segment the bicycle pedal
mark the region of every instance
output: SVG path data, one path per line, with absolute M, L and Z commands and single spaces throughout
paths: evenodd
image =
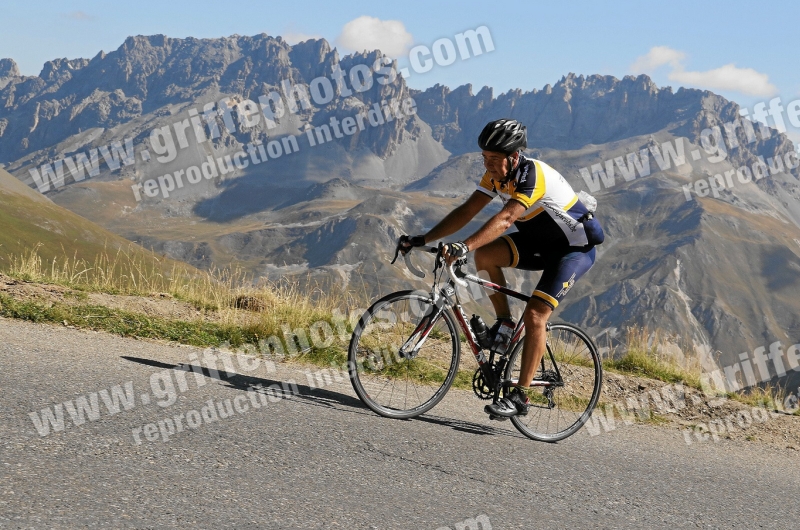
M 490 420 L 499 421 L 504 421 L 508 419 L 507 417 L 504 417 L 493 414 L 489 414 L 489 418 Z

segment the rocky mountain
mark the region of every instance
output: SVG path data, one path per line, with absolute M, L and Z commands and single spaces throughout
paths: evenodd
M 0 67 L 0 162 L 23 174 L 54 157 L 129 138 L 139 147 L 152 130 L 186 119 L 190 108 L 202 110 L 204 105 L 231 95 L 231 106 L 241 100 L 255 101 L 273 91 L 282 92 L 284 81 L 290 86 L 308 85 L 317 78 L 327 79 L 336 97 L 320 85 L 317 98 L 312 85 L 306 106 L 297 98 L 297 113 L 287 111 L 277 127 L 268 128 L 264 119 L 252 127 L 236 126 L 234 132 L 219 118 L 220 137 L 213 139 L 214 150 L 235 152 L 230 148 L 256 141 L 300 134 L 309 127 L 327 124 L 332 116 L 343 117 L 384 102 L 403 102 L 410 93 L 401 76 L 373 75 L 376 61 L 384 57 L 377 51 L 347 56 L 341 59 L 325 40 L 310 40 L 290 47 L 284 40 L 264 35 L 215 39 L 171 39 L 165 36 L 129 37 L 118 50 L 89 59 L 47 61 L 38 77 L 21 77 L 14 62 L 6 58 Z M 364 167 L 362 178 L 371 182 L 385 180 L 387 169 L 396 178 L 401 173 L 407 178 L 425 174 L 448 157 L 446 152 L 430 138 L 429 128 L 413 115 L 399 117 L 379 126 L 365 127 L 327 149 L 304 150 L 295 162 L 310 167 L 327 163 L 333 166 L 347 160 Z M 154 176 L 168 168 L 143 165 L 136 167 L 137 177 Z M 182 153 L 180 164 L 203 160 L 191 143 L 192 154 Z M 338 71 L 347 74 L 341 85 L 336 81 Z M 359 169 L 350 168 L 351 176 L 359 178 Z M 375 176 L 376 168 L 383 174 L 382 179 Z M 330 96 L 330 103 L 319 103 Z
M 766 159 L 781 157 L 794 150 L 792 142 L 784 135 L 770 128 L 750 125 L 752 132 L 740 125 L 728 133 L 724 124 L 743 123 L 739 105 L 708 91 L 680 88 L 675 92 L 669 87 L 659 88 L 645 75 L 620 78 L 596 75 L 586 77 L 569 74 L 554 85 L 525 92 L 518 89 L 493 97 L 492 89 L 486 86 L 475 95 L 470 84 L 452 90 L 439 84 L 424 91 L 412 91 L 419 108 L 418 116 L 431 126 L 433 138 L 441 142 L 453 155 L 476 152 L 476 133 L 489 121 L 499 116 L 513 117 L 528 125 L 529 148 L 552 148 L 561 151 L 579 150 L 592 145 L 615 145 L 635 137 L 653 135 L 666 130 L 674 137 L 682 137 L 700 148 L 704 129 L 719 128 L 726 147 L 726 158 L 735 167 L 754 164 L 760 155 Z M 792 203 L 800 202 L 800 192 L 796 184 L 800 169 L 796 167 L 782 171 L 780 176 L 762 181 L 758 184 L 777 198 L 791 195 Z M 793 206 L 787 213 L 800 225 L 799 212 Z M 606 161 L 601 149 L 593 163 Z
M 424 286 L 400 267 L 387 264 L 398 235 L 426 230 L 473 191 L 483 169 L 474 138 L 487 121 L 505 116 L 519 119 L 529 125 L 529 155 L 542 159 L 563 173 L 576 189 L 585 189 L 597 196 L 608 239 L 599 249 L 598 262 L 559 311 L 561 317 L 587 327 L 604 345 L 616 343 L 631 324 L 664 331 L 682 351 L 703 351 L 706 369 L 734 363 L 740 353 L 777 341 L 800 342 L 800 289 L 796 274 L 800 269 L 800 185 L 797 168 L 790 167 L 792 144 L 779 132 L 739 121 L 739 106 L 708 91 L 657 87 L 648 77 L 568 76 L 541 90 L 515 90 L 495 96 L 488 87 L 474 94 L 470 85 L 452 89 L 438 85 L 423 91 L 409 90 L 402 77 L 386 75 L 361 92 L 354 89 L 383 56 L 377 51 L 341 57 L 322 39 L 290 46 L 279 37 L 259 36 L 216 39 L 171 39 L 163 36 L 131 37 L 117 50 L 90 59 L 48 61 L 38 77 L 21 77 L 12 60 L 0 60 L 0 160 L 21 180 L 35 187 L 31 171 L 62 158 L 75 164 L 80 155 L 132 139 L 132 156 L 116 170 L 103 163 L 96 175 L 49 190 L 49 199 L 126 238 L 199 267 L 224 266 L 233 262 L 261 277 L 313 276 L 321 281 L 354 282 L 366 297 L 410 285 Z M 220 134 L 206 142 L 187 132 L 173 160 L 161 163 L 152 131 L 165 128 L 176 139 L 175 124 L 203 114 L 207 104 L 255 102 L 289 84 L 323 87 L 320 77 L 329 79 L 336 98 L 275 118 L 275 128 L 263 121 L 248 127 L 237 113 L 230 131 L 223 112 L 210 115 Z M 186 186 L 136 200 L 132 186 L 162 179 L 214 159 L 246 152 L 249 145 L 286 142 L 291 136 L 300 149 Z M 417 111 L 312 145 L 318 129 L 411 96 Z M 512 285 L 532 291 L 537 275 L 510 273 Z M 462 231 L 464 235 L 477 228 L 499 205 L 494 205 Z M 761 159 L 781 166 L 759 178 Z M 339 71 L 349 73 L 343 86 L 334 81 Z M 708 136 L 716 126 L 722 137 Z

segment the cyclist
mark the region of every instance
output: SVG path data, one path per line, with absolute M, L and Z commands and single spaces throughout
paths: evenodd
M 448 243 L 444 248 L 445 258 L 450 262 L 474 251 L 477 270 L 486 271 L 492 283 L 507 286 L 502 267 L 543 272 L 524 313 L 525 333 L 519 380 L 516 387 L 503 398 L 485 408 L 491 419 L 503 419 L 519 414 L 527 414 L 530 403 L 523 390 L 529 387 L 546 349 L 546 324 L 550 316 L 578 279 L 592 267 L 596 256 L 595 245 L 603 242 L 604 234 L 601 226 L 560 173 L 542 161 L 525 157 L 521 151 L 527 147 L 526 127 L 513 119 L 500 119 L 486 124 L 478 139 L 486 171 L 474 193 L 426 234 L 400 237 L 400 245 L 406 249 L 444 238 L 460 230 L 495 197 L 499 196 L 505 206 L 476 232 L 462 241 Z M 490 298 L 498 320 L 491 329 L 495 337 L 495 351 L 505 351 L 515 328 L 506 295 L 494 292 Z M 517 232 L 503 235 L 513 224 Z

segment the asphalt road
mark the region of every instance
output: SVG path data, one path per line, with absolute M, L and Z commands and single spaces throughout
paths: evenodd
M 347 380 L 312 389 L 301 368 L 278 364 L 274 371 L 262 363 L 253 371 L 233 360 L 237 374 L 204 372 L 198 375 L 174 367 L 200 366 L 200 349 L 145 342 L 60 327 L 0 319 L 0 528 L 222 528 L 413 529 L 471 528 L 462 523 L 483 514 L 493 528 L 798 528 L 799 465 L 796 451 L 779 452 L 758 445 L 727 442 L 687 445 L 679 430 L 636 424 L 591 437 L 585 429 L 559 444 L 536 443 L 521 436 L 509 423 L 490 422 L 481 411 L 484 404 L 465 392 L 452 391 L 427 417 L 404 421 L 383 419 L 360 405 Z M 41 421 L 41 410 L 61 408 L 67 428 L 42 436 L 30 413 Z M 97 400 L 98 418 L 76 425 L 69 412 L 82 395 L 91 409 L 93 394 Z M 115 385 L 133 398 L 112 415 L 102 397 L 113 398 Z M 213 419 L 206 404 L 229 401 L 234 410 L 230 417 Z M 291 380 L 286 397 L 263 389 L 247 392 L 252 385 L 268 386 Z M 177 425 L 172 436 L 167 418 Z M 173 385 L 173 405 L 166 391 Z

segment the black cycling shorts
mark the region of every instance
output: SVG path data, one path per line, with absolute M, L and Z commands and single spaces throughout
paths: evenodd
M 594 247 L 563 247 L 557 250 L 549 247 L 545 248 L 532 242 L 530 236 L 525 236 L 519 232 L 502 236 L 509 246 L 512 256 L 511 267 L 523 270 L 538 271 L 544 271 L 532 295 L 540 299 L 554 309 L 566 295 L 578 279 L 582 276 L 593 266 L 596 256 L 596 251 Z

